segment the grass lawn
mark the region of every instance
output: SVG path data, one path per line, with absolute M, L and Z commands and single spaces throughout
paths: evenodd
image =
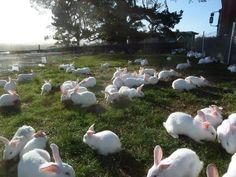
M 197 59 L 190 59 L 194 64 L 192 68 L 180 72 L 183 77 L 190 75 L 204 76 L 210 81 L 211 86 L 203 88 L 199 88 L 188 92 L 179 92 L 172 89 L 171 86 L 172 80 L 168 81 L 161 81 L 157 84 L 153 86 L 144 86 L 143 90 L 145 94 L 144 98 L 138 98 L 131 101 L 124 98 L 112 105 L 107 104 L 104 100 L 104 96 L 101 92 L 111 81 L 112 74 L 115 70 L 112 66 L 105 72 L 100 72 L 100 64 L 106 62 L 110 63 L 113 67 L 120 66 L 122 67 L 127 66 L 127 60 L 143 56 L 141 55 L 106 55 L 80 56 L 72 55 L 52 56 L 48 58 L 49 63 L 43 68 L 35 67 L 34 70 L 37 74 L 37 78 L 30 82 L 22 83 L 17 85 L 17 91 L 20 96 L 21 102 L 20 109 L 6 108 L 0 108 L 0 134 L 10 139 L 14 134 L 17 128 L 25 124 L 33 127 L 37 130 L 41 129 L 45 131 L 48 137 L 48 141 L 47 150 L 51 153 L 49 146 L 52 143 L 56 143 L 59 147 L 62 160 L 73 166 L 77 177 L 141 177 L 146 176 L 148 169 L 153 165 L 153 149 L 157 144 L 161 145 L 164 153 L 164 158 L 168 156 L 178 148 L 185 147 L 189 148 L 195 151 L 204 163 L 204 167 L 200 175 L 202 177 L 206 176 L 205 171 L 207 164 L 214 163 L 217 165 L 220 175 L 226 172 L 231 156 L 221 146 L 217 141 L 203 144 L 198 144 L 189 138 L 182 136 L 178 139 L 174 139 L 167 133 L 162 124 L 167 118 L 170 113 L 177 111 L 185 112 L 195 116 L 198 109 L 206 107 L 212 104 L 224 107 L 224 118 L 227 118 L 230 113 L 236 111 L 236 79 L 235 75 L 226 70 L 226 66 L 219 64 L 197 65 Z M 75 80 L 78 78 L 81 80 L 87 76 L 81 75 L 76 76 L 58 69 L 58 64 L 74 62 L 76 67 L 86 66 L 91 68 L 91 76 L 95 76 L 97 80 L 97 86 L 89 90 L 95 93 L 99 104 L 88 108 L 81 108 L 77 106 L 64 105 L 60 101 L 60 85 L 67 80 Z M 123 150 L 119 153 L 105 157 L 98 154 L 81 141 L 89 126 L 95 122 L 95 131 L 101 131 L 107 129 L 111 130 L 119 136 L 122 144 Z M 166 61 L 167 55 L 144 55 L 149 61 L 149 67 L 156 68 L 158 72 L 163 69 L 175 68 L 176 64 L 182 62 L 186 62 L 186 57 L 182 55 L 174 55 L 172 61 Z M 0 177 L 16 177 L 17 173 L 15 168 L 17 163 L 17 159 L 6 162 L 0 160 Z M 40 95 L 40 89 L 44 79 L 52 79 L 53 91 L 48 95 Z M 139 65 L 129 65 L 128 71 L 138 70 Z M 0 144 L 0 159 L 2 159 L 2 151 L 5 146 Z M 30 68 L 25 68 L 23 72 L 30 72 Z M 11 75 L 14 79 L 15 74 Z M 3 88 L 0 93 L 3 94 Z

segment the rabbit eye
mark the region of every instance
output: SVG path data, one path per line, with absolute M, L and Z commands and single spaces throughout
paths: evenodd
M 69 172 L 65 172 L 66 177 L 67 176 L 71 176 Z
M 227 143 L 226 143 L 228 147 L 229 145 L 228 141 Z
M 12 155 L 13 152 L 8 153 L 11 155 Z
M 213 131 L 211 134 L 214 135 Z

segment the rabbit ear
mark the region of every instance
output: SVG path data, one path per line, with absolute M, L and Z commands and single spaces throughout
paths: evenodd
M 67 95 L 68 94 L 68 90 L 65 90 L 61 85 L 60 87 L 61 92 L 63 95 Z
M 9 140 L 6 138 L 2 136 L 0 136 L 0 141 L 1 141 L 5 144 L 9 144 Z
M 164 170 L 168 168 L 171 164 L 166 164 L 168 163 L 164 164 L 160 164 L 159 166 L 160 170 Z
M 87 131 L 87 133 L 89 136 L 93 135 L 95 131 L 94 130 L 94 125 L 96 124 L 92 124 Z
M 200 79 L 205 80 L 206 80 L 206 78 L 202 76 L 200 76 Z
M 52 151 L 53 155 L 53 157 L 55 161 L 59 166 L 60 164 L 61 166 L 62 162 L 59 152 L 59 149 L 57 145 L 55 144 L 51 144 L 50 147 Z
M 228 132 L 230 132 L 235 133 L 236 131 L 236 127 L 231 125 L 229 125 Z
M 218 110 L 217 112 L 218 108 L 217 110 L 218 107 L 216 105 L 213 105 L 209 106 L 211 110 L 211 114 L 215 117 L 218 116 Z M 217 108 L 216 109 L 216 107 L 217 107 Z
M 221 107 L 216 106 L 218 105 L 211 105 L 210 107 L 217 112 L 220 112 L 224 109 Z
M 74 93 L 79 91 L 80 90 L 79 86 L 76 86 L 74 89 Z
M 162 158 L 163 154 L 162 148 L 158 145 L 156 147 L 155 145 L 154 152 L 154 165 L 157 166 L 158 166 L 158 165 L 160 162 Z
M 8 93 L 11 95 L 17 95 L 16 92 L 17 91 L 8 90 Z
M 202 122 L 208 122 L 203 111 L 199 110 L 198 109 L 197 113 L 199 117 L 200 117 Z
M 137 91 L 140 92 L 141 92 L 144 85 L 143 83 L 141 86 L 137 87 Z
M 218 116 L 218 113 L 216 111 L 212 110 L 211 113 L 214 117 Z
M 207 166 L 206 175 L 207 173 L 207 177 L 219 177 L 219 174 L 217 169 L 215 165 L 214 164 L 210 164 Z
M 20 143 L 21 139 L 17 139 L 15 140 L 11 140 L 9 143 L 9 144 L 12 148 L 16 148 L 19 143 Z
M 50 164 L 48 165 L 47 163 L 47 166 L 41 166 L 39 170 L 41 170 L 39 171 L 45 174 L 57 173 L 59 170 L 59 168 L 57 164 Z
M 36 138 L 42 137 L 46 136 L 45 132 L 44 132 L 41 130 L 40 130 L 38 131 L 34 134 L 35 139 Z
M 188 80 L 189 84 L 193 84 L 192 80 L 190 79 Z

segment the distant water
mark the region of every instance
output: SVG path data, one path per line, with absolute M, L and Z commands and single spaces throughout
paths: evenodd
M 11 72 L 17 68 L 17 67 L 21 68 L 27 66 L 36 66 L 41 63 L 43 58 L 43 62 L 47 56 L 52 55 L 58 55 L 62 53 L 56 52 L 38 53 L 36 52 L 20 54 L 11 54 L 10 52 L 6 51 L 3 52 L 0 52 L 0 74 Z

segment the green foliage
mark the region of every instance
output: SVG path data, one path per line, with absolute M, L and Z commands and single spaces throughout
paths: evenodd
M 67 46 L 79 45 L 81 41 L 101 40 L 110 43 L 126 44 L 127 40 L 134 42 L 137 42 L 144 39 L 149 34 L 153 35 L 170 33 L 172 28 L 180 21 L 183 11 L 170 13 L 167 6 L 163 11 L 162 4 L 157 1 L 159 0 L 150 1 L 150 3 L 146 5 L 143 1 L 129 0 L 101 0 L 97 1 L 89 0 L 76 0 L 70 1 L 58 0 L 47 0 L 41 1 L 35 0 L 31 0 L 31 5 L 37 8 L 37 5 L 41 7 L 51 9 L 53 16 L 53 22 L 52 24 L 56 30 L 54 37 L 55 40 L 57 40 L 57 44 Z
M 200 176 L 205 177 L 205 169 L 208 163 L 216 163 L 221 175 L 226 172 L 231 157 L 216 141 L 211 143 L 199 144 L 186 137 L 182 136 L 178 139 L 174 139 L 168 135 L 162 124 L 167 118 L 169 114 L 175 111 L 182 111 L 195 116 L 197 110 L 212 104 L 216 104 L 224 108 L 224 118 L 235 111 L 236 103 L 236 76 L 226 70 L 226 66 L 219 64 L 200 65 L 194 64 L 192 68 L 180 72 L 183 77 L 190 75 L 202 75 L 209 79 L 211 84 L 209 87 L 201 88 L 187 92 L 179 92 L 172 89 L 171 84 L 172 80 L 166 81 L 162 81 L 155 85 L 151 86 L 145 86 L 143 90 L 145 94 L 144 98 L 136 98 L 131 101 L 124 97 L 114 104 L 107 104 L 101 91 L 107 85 L 111 83 L 111 78 L 116 66 L 127 66 L 129 71 L 139 70 L 139 65 L 127 65 L 127 60 L 142 57 L 138 55 L 115 55 L 80 56 L 74 55 L 52 56 L 48 58 L 49 62 L 45 68 L 33 68 L 37 74 L 37 78 L 33 81 L 22 83 L 17 85 L 17 92 L 20 94 L 21 104 L 19 108 L 0 108 L 0 115 L 1 122 L 0 127 L 0 134 L 8 138 L 12 137 L 17 128 L 25 124 L 32 126 L 37 130 L 44 130 L 48 137 L 48 143 L 47 150 L 51 153 L 49 146 L 50 143 L 56 143 L 59 147 L 62 160 L 72 165 L 76 172 L 77 177 L 93 176 L 100 177 L 125 177 L 129 176 L 136 177 L 142 177 L 146 175 L 148 169 L 153 165 L 153 148 L 158 144 L 162 146 L 165 158 L 178 148 L 185 147 L 193 149 L 204 163 L 204 167 Z M 81 80 L 87 76 L 81 75 L 75 76 L 58 69 L 58 65 L 62 63 L 70 63 L 75 62 L 75 67 L 84 66 L 90 66 L 92 73 L 91 75 L 96 77 L 98 85 L 90 90 L 94 91 L 99 102 L 97 105 L 89 108 L 82 108 L 75 106 L 62 104 L 60 101 L 60 85 L 66 80 L 75 80 L 78 78 Z M 123 150 L 119 153 L 105 157 L 99 155 L 85 144 L 81 141 L 89 126 L 95 122 L 95 131 L 98 132 L 107 129 L 114 131 L 120 137 Z M 185 57 L 180 55 L 172 56 L 172 61 L 166 61 L 167 55 L 146 55 L 150 65 L 158 71 L 166 69 L 174 68 L 177 63 L 186 61 Z M 16 168 L 18 160 L 17 159 L 7 162 L 0 161 L 0 176 L 7 177 L 16 177 Z M 53 91 L 48 95 L 40 95 L 40 89 L 44 79 L 52 79 Z M 112 66 L 106 72 L 101 72 L 99 64 L 109 62 Z M 0 145 L 0 159 L 2 159 L 2 151 L 4 146 Z M 29 72 L 31 68 L 26 68 L 23 72 Z M 195 59 L 191 59 L 191 63 L 196 63 Z

